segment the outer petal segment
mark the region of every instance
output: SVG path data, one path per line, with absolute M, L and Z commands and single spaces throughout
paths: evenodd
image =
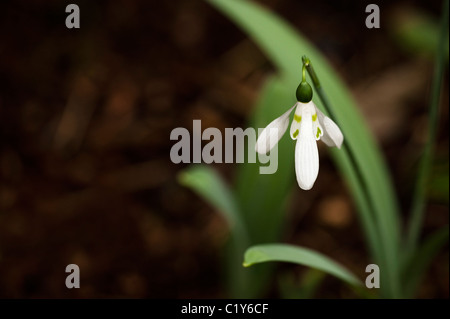
M 261 154 L 265 154 L 271 150 L 278 142 L 286 131 L 289 123 L 289 116 L 292 111 L 297 104 L 296 104 L 289 109 L 289 110 L 279 117 L 271 122 L 261 133 L 259 136 L 255 146 L 255 151 Z
M 313 122 L 312 117 L 313 113 L 311 109 L 306 107 L 302 110 L 301 133 L 298 137 L 295 150 L 295 166 L 296 176 L 299 187 L 305 190 L 311 189 L 318 175 L 319 167 L 319 159 L 316 139 L 313 130 Z
M 315 106 L 316 114 L 317 112 L 319 122 L 323 129 L 323 134 L 321 139 L 327 146 L 332 147 L 336 147 L 340 148 L 343 142 L 344 138 L 342 133 L 336 123 L 326 116 Z

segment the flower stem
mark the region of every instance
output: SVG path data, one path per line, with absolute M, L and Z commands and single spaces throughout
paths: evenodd
M 302 83 L 306 82 L 306 67 L 303 63 L 302 70 Z
M 319 80 L 309 59 L 305 56 L 303 56 L 302 59 L 303 63 L 303 67 L 307 69 L 308 73 L 310 76 L 313 82 L 315 88 L 317 89 L 321 88 L 321 85 Z

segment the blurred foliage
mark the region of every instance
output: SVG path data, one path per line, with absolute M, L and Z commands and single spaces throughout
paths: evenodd
M 427 187 L 428 191 L 428 196 L 431 201 L 444 204 L 449 204 L 449 192 L 450 194 L 449 185 L 449 164 L 448 160 L 442 159 L 439 161 L 436 160 L 431 172 Z
M 433 59 L 439 46 L 439 36 L 440 32 L 439 20 L 423 11 L 419 9 L 411 7 L 402 7 L 402 10 L 394 17 L 389 30 L 391 30 L 395 40 L 404 50 L 414 55 L 424 55 L 431 59 Z M 448 65 L 449 53 L 449 39 L 448 33 L 444 43 L 444 54 L 446 62 Z

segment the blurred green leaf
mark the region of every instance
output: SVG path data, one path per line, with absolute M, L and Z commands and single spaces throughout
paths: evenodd
M 433 163 L 431 167 L 430 174 L 426 184 L 427 193 L 427 197 L 430 202 L 448 205 L 450 192 L 449 185 L 450 187 L 449 178 L 449 158 L 447 152 L 440 153 L 438 152 L 434 157 Z
M 449 176 L 449 164 L 447 159 L 447 164 L 439 167 L 434 167 L 427 186 L 428 190 L 428 196 L 430 200 L 436 202 L 445 204 L 449 205 L 449 194 L 450 190 L 449 187 L 450 183 Z
M 449 240 L 449 226 L 446 225 L 429 236 L 414 253 L 413 257 L 407 263 L 404 268 L 402 279 L 403 281 L 404 292 L 407 297 L 413 297 L 414 293 L 419 285 L 424 273 L 432 261 L 445 244 L 448 244 Z
M 332 275 L 352 285 L 362 285 L 361 281 L 343 266 L 318 252 L 306 248 L 283 244 L 267 244 L 265 245 L 257 245 L 246 250 L 244 257 L 244 266 L 247 267 L 259 263 L 274 261 L 290 262 L 306 266 L 320 270 Z
M 444 61 L 444 50 L 446 46 L 448 50 L 448 38 L 449 16 L 449 0 L 444 0 L 441 19 L 438 46 L 435 56 L 435 61 L 433 78 L 432 82 L 430 103 L 428 119 L 428 134 L 427 141 L 424 147 L 419 166 L 418 173 L 416 179 L 415 189 L 412 197 L 411 210 L 403 256 L 404 259 L 409 259 L 416 249 L 419 239 L 425 211 L 427 189 L 426 188 L 430 173 L 433 161 L 437 130 L 439 119 L 439 111 L 438 113 L 442 85 L 445 68 Z
M 430 16 L 419 9 L 409 8 L 403 5 L 403 10 L 393 17 L 390 30 L 392 30 L 395 41 L 405 50 L 414 55 L 425 55 L 433 58 L 439 46 L 439 20 Z M 445 60 L 448 64 L 449 52 L 449 39 L 447 35 L 445 40 L 444 51 Z

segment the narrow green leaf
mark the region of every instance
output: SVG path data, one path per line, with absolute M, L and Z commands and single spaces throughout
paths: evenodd
M 307 248 L 283 244 L 267 244 L 250 247 L 245 253 L 243 266 L 247 267 L 259 263 L 274 261 L 290 262 L 306 266 L 320 270 L 332 275 L 352 285 L 360 285 L 362 284 L 360 280 L 343 266 L 320 253 Z
M 425 199 L 427 179 L 429 178 L 430 170 L 433 160 L 434 145 L 436 138 L 439 115 L 438 110 L 442 83 L 444 72 L 444 54 L 445 40 L 448 34 L 449 18 L 449 0 L 444 0 L 441 21 L 441 25 L 438 48 L 436 52 L 434 73 L 433 77 L 430 104 L 430 113 L 428 119 L 428 124 L 429 132 L 427 141 L 423 151 L 420 164 L 411 206 L 411 216 L 407 231 L 407 237 L 405 253 L 406 259 L 415 250 L 419 237 L 425 209 L 426 199 Z

